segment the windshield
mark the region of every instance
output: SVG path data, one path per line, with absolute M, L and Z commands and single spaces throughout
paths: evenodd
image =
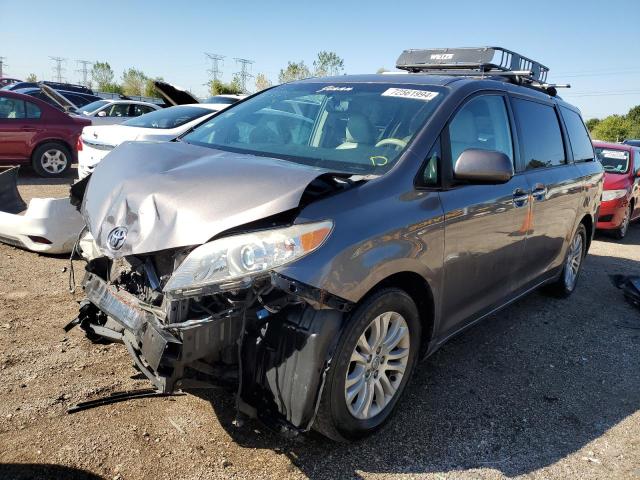
M 605 172 L 619 174 L 628 173 L 629 165 L 629 152 L 620 150 L 601 148 L 595 148 L 597 158 L 602 165 Z
M 85 114 L 89 114 L 108 104 L 110 102 L 103 100 L 99 100 L 90 103 L 77 110 L 79 114 L 80 113 Z
M 176 106 L 154 111 L 140 116 L 124 122 L 121 125 L 136 127 L 162 129 L 171 129 L 176 128 L 196 119 L 204 116 L 213 113 L 211 110 L 199 107 L 191 106 Z
M 406 85 L 398 87 L 388 84 L 356 83 L 351 84 L 295 83 L 274 88 L 222 112 L 183 138 L 186 142 L 218 149 L 269 156 L 324 168 L 362 174 L 381 174 L 388 170 L 442 100 L 445 91 L 432 86 Z

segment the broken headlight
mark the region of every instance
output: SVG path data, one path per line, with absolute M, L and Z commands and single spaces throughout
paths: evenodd
M 303 224 L 282 228 L 267 230 L 232 236 L 215 240 L 198 247 L 191 252 L 173 274 L 164 288 L 165 293 L 186 296 L 199 295 L 205 286 L 214 285 L 232 285 L 296 260 L 320 247 L 332 230 L 333 223 L 327 220 L 322 222 Z

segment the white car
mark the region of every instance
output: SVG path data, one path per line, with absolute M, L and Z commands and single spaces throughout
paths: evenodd
M 172 140 L 193 127 L 209 118 L 217 112 L 229 106 L 228 104 L 200 104 L 179 105 L 152 112 L 116 125 L 90 126 L 84 128 L 78 142 L 78 176 L 80 180 L 93 172 L 96 165 L 114 148 L 125 141 L 167 141 Z
M 84 118 L 91 120 L 93 125 L 108 125 L 120 123 L 132 118 L 161 109 L 162 107 L 153 103 L 131 100 L 124 100 L 120 99 L 116 100 L 104 99 L 90 103 L 75 110 L 75 114 Z

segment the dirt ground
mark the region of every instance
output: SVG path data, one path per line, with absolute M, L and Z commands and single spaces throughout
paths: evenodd
M 420 366 L 394 418 L 383 431 L 362 442 L 346 446 L 333 444 L 311 433 L 289 441 L 254 423 L 235 428 L 233 396 L 223 391 L 192 392 L 185 396 L 133 400 L 69 415 L 65 410 L 77 402 L 113 392 L 149 386 L 135 371 L 123 345 L 94 346 L 76 329 L 66 335 L 61 327 L 75 316 L 80 295 L 67 292 L 69 259 L 38 255 L 0 244 L 0 479 L 152 479 L 257 478 L 379 479 L 383 478 L 468 479 L 521 478 L 640 479 L 640 312 L 626 303 L 607 275 L 640 273 L 640 225 L 634 225 L 624 242 L 598 236 L 585 263 L 577 292 L 568 300 L 552 300 L 536 292 L 449 342 Z M 59 182 L 44 182 L 27 175 L 19 188 L 24 197 L 66 195 L 68 186 Z

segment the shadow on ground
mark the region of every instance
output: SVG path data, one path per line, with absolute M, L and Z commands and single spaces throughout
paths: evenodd
M 368 439 L 348 446 L 332 443 L 313 433 L 288 441 L 255 423 L 238 429 L 231 425 L 235 413 L 232 395 L 210 393 L 208 398 L 224 427 L 236 442 L 244 447 L 272 449 L 288 456 L 299 469 L 311 478 L 359 478 L 359 472 L 396 473 L 452 472 L 474 468 L 491 468 L 510 476 L 528 473 L 552 464 L 584 447 L 640 408 L 640 312 L 625 303 L 621 292 L 614 288 L 609 278 L 609 274 L 640 274 L 640 262 L 593 253 L 587 258 L 578 290 L 570 299 L 558 300 L 534 293 L 452 340 L 433 356 L 421 363 L 399 406 L 398 413 L 384 429 Z M 633 245 L 640 241 L 640 226 L 636 226 L 622 243 Z
M 20 166 L 18 178 L 18 185 L 64 185 L 66 184 L 71 185 L 78 176 L 76 163 L 62 176 L 54 178 L 46 178 L 38 176 L 30 166 Z
M 46 464 L 6 464 L 0 463 L 0 478 L 6 480 L 100 480 L 104 478 L 86 471 L 58 465 Z

